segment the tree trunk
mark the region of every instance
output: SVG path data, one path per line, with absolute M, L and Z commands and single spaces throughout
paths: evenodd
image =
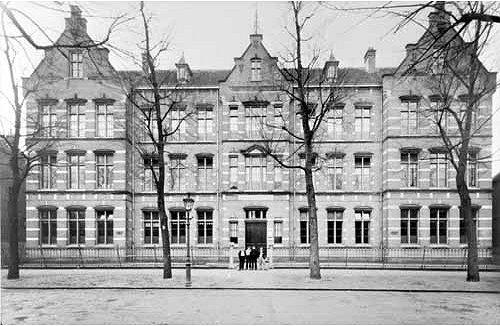
M 310 247 L 309 265 L 310 271 L 310 279 L 321 279 L 319 256 L 318 230 L 317 217 L 317 213 L 315 193 L 314 185 L 313 180 L 312 169 L 307 169 L 307 167 L 305 171 L 306 191 L 309 213 L 309 225 Z
M 160 141 L 158 148 L 159 156 L 159 175 L 157 187 L 157 202 L 159 213 L 162 235 L 163 261 L 163 278 L 168 279 L 172 278 L 171 261 L 170 240 L 169 236 L 168 217 L 166 213 L 164 193 L 165 170 L 164 157 L 164 150 L 163 145 Z
M 465 222 L 466 236 L 468 245 L 467 268 L 467 276 L 466 281 L 471 282 L 476 282 L 480 281 L 479 271 L 477 242 L 476 229 L 476 224 L 473 218 L 471 200 L 466 184 L 464 173 L 457 173 L 456 181 L 458 193 L 460 198 L 460 218 L 463 218 Z
M 14 180 L 14 183 L 10 190 L 9 197 L 8 217 L 9 225 L 9 263 L 7 279 L 19 279 L 19 262 L 18 239 L 18 204 L 20 184 L 18 180 Z

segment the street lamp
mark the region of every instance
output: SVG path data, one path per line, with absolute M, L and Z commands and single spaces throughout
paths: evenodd
M 187 287 L 191 287 L 191 266 L 190 243 L 190 223 L 191 217 L 190 213 L 193 207 L 194 203 L 194 199 L 191 198 L 189 193 L 188 195 L 187 193 L 187 197 L 183 199 L 184 206 L 186 213 L 187 235 L 187 245 L 186 268 L 186 281 L 185 286 Z

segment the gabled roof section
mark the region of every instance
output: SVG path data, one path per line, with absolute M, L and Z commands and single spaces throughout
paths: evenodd
M 188 82 L 179 84 L 175 70 L 156 70 L 161 85 L 165 87 L 172 87 L 176 86 L 183 87 L 217 87 L 222 80 L 224 80 L 230 71 L 228 70 L 192 70 L 192 75 Z M 148 87 L 149 85 L 143 72 L 138 70 L 136 71 L 119 71 L 121 78 L 130 82 L 136 87 Z

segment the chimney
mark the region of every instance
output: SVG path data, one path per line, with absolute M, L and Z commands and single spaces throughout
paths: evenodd
M 428 15 L 429 23 L 429 29 L 432 31 L 436 32 L 440 30 L 444 30 L 448 28 L 450 21 L 449 22 L 450 17 L 449 13 L 445 10 L 445 5 L 444 1 L 437 1 L 434 6 L 435 10 Z
M 81 16 L 81 10 L 78 6 L 74 5 L 70 5 L 71 16 L 70 17 L 65 19 L 65 29 L 71 31 L 72 33 L 79 34 L 86 34 L 87 32 L 87 20 Z
M 366 71 L 369 73 L 374 73 L 376 68 L 376 51 L 373 47 L 369 47 L 366 52 L 364 56 L 364 60 Z

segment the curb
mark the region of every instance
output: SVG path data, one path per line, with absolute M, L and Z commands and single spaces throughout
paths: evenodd
M 410 293 L 436 293 L 489 294 L 500 294 L 500 290 L 469 290 L 423 289 L 397 289 L 375 288 L 301 288 L 292 288 L 284 287 L 280 288 L 274 287 L 194 287 L 187 288 L 178 286 L 170 287 L 157 287 L 153 286 L 145 287 L 109 286 L 85 287 L 69 287 L 65 286 L 55 287 L 15 287 L 8 286 L 0 288 L 4 290 L 211 290 L 250 291 L 306 291 L 329 292 L 387 292 Z

